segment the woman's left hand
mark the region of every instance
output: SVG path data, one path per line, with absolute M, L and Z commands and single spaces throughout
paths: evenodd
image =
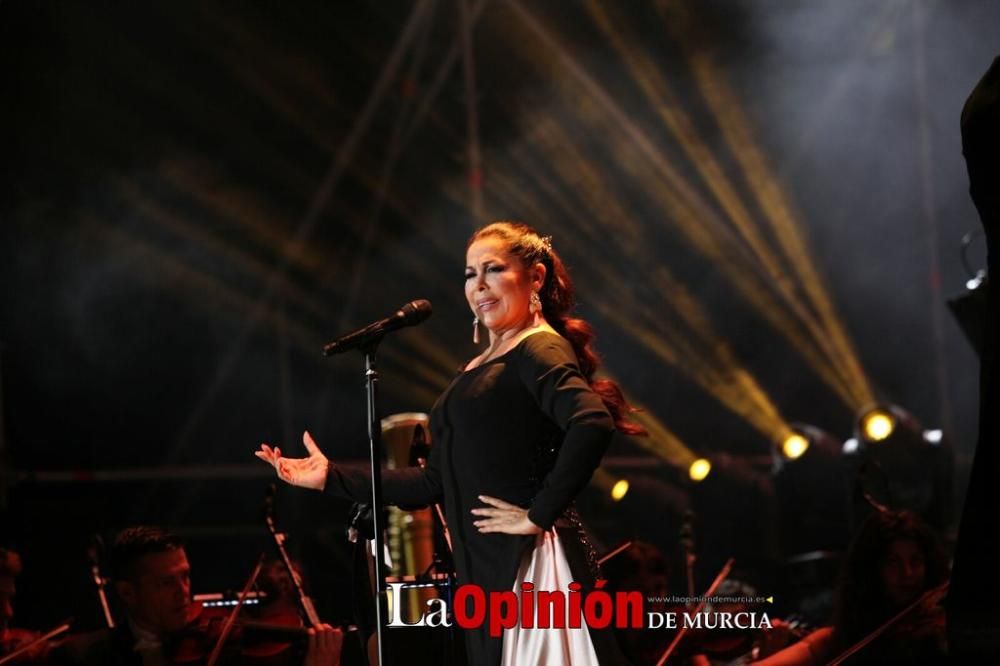
M 532 535 L 540 533 L 544 530 L 529 519 L 527 510 L 495 498 L 487 496 L 479 496 L 480 500 L 493 508 L 478 508 L 471 511 L 475 516 L 483 516 L 487 518 L 473 522 L 481 533 L 500 533 L 516 535 Z

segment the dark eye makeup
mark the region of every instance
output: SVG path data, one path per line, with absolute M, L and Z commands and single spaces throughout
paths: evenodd
M 498 273 L 503 272 L 506 268 L 506 266 L 499 264 L 489 264 L 486 268 L 486 272 Z M 467 280 L 476 277 L 476 271 L 467 270 L 465 273 L 465 279 Z

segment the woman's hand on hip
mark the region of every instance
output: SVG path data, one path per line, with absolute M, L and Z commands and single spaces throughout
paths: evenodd
M 323 490 L 330 467 L 330 462 L 322 452 L 307 430 L 303 435 L 303 442 L 309 454 L 308 458 L 290 458 L 282 457 L 281 449 L 277 445 L 273 448 L 264 442 L 259 450 L 255 451 L 255 455 L 274 467 L 280 479 L 292 485 L 318 490 Z
M 474 521 L 474 525 L 479 529 L 480 533 L 500 533 L 516 535 L 532 535 L 540 533 L 544 530 L 529 519 L 527 510 L 517 506 L 492 497 L 480 495 L 479 499 L 490 507 L 472 509 L 471 513 L 484 519 Z

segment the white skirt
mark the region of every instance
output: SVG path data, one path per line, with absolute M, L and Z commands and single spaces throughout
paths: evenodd
M 568 666 L 598 666 L 599 662 L 586 625 L 579 628 L 523 628 L 518 625 L 504 632 L 502 666 L 520 666 L 550 664 L 564 664 Z M 512 589 L 520 596 L 522 582 L 534 583 L 533 595 L 539 591 L 558 591 L 569 592 L 568 586 L 573 580 L 568 561 L 555 529 L 537 535 L 534 548 L 524 556 Z

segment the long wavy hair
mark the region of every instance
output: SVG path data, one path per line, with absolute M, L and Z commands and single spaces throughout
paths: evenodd
M 871 515 L 861 526 L 850 547 L 842 570 L 837 592 L 834 615 L 834 641 L 841 647 L 847 647 L 866 635 L 900 609 L 894 607 L 887 594 L 881 571 L 891 546 L 895 541 L 906 540 L 914 542 L 923 554 L 925 565 L 924 592 L 944 582 L 948 576 L 947 558 L 939 539 L 917 515 L 909 511 L 894 511 L 882 509 Z
M 541 236 L 535 229 L 524 223 L 504 220 L 492 223 L 476 231 L 469 240 L 468 246 L 481 239 L 489 237 L 499 238 L 506 244 L 508 253 L 518 258 L 527 269 L 540 262 L 547 269 L 539 295 L 542 305 L 542 313 L 548 323 L 572 345 L 582 373 L 592 388 L 602 399 L 612 416 L 618 429 L 626 434 L 639 435 L 648 434 L 642 426 L 628 419 L 628 415 L 637 410 L 628 404 L 618 384 L 607 378 L 593 379 L 601 361 L 593 346 L 594 332 L 589 323 L 582 319 L 572 317 L 571 313 L 575 305 L 575 290 L 571 279 L 561 259 L 554 250 L 549 239 Z

